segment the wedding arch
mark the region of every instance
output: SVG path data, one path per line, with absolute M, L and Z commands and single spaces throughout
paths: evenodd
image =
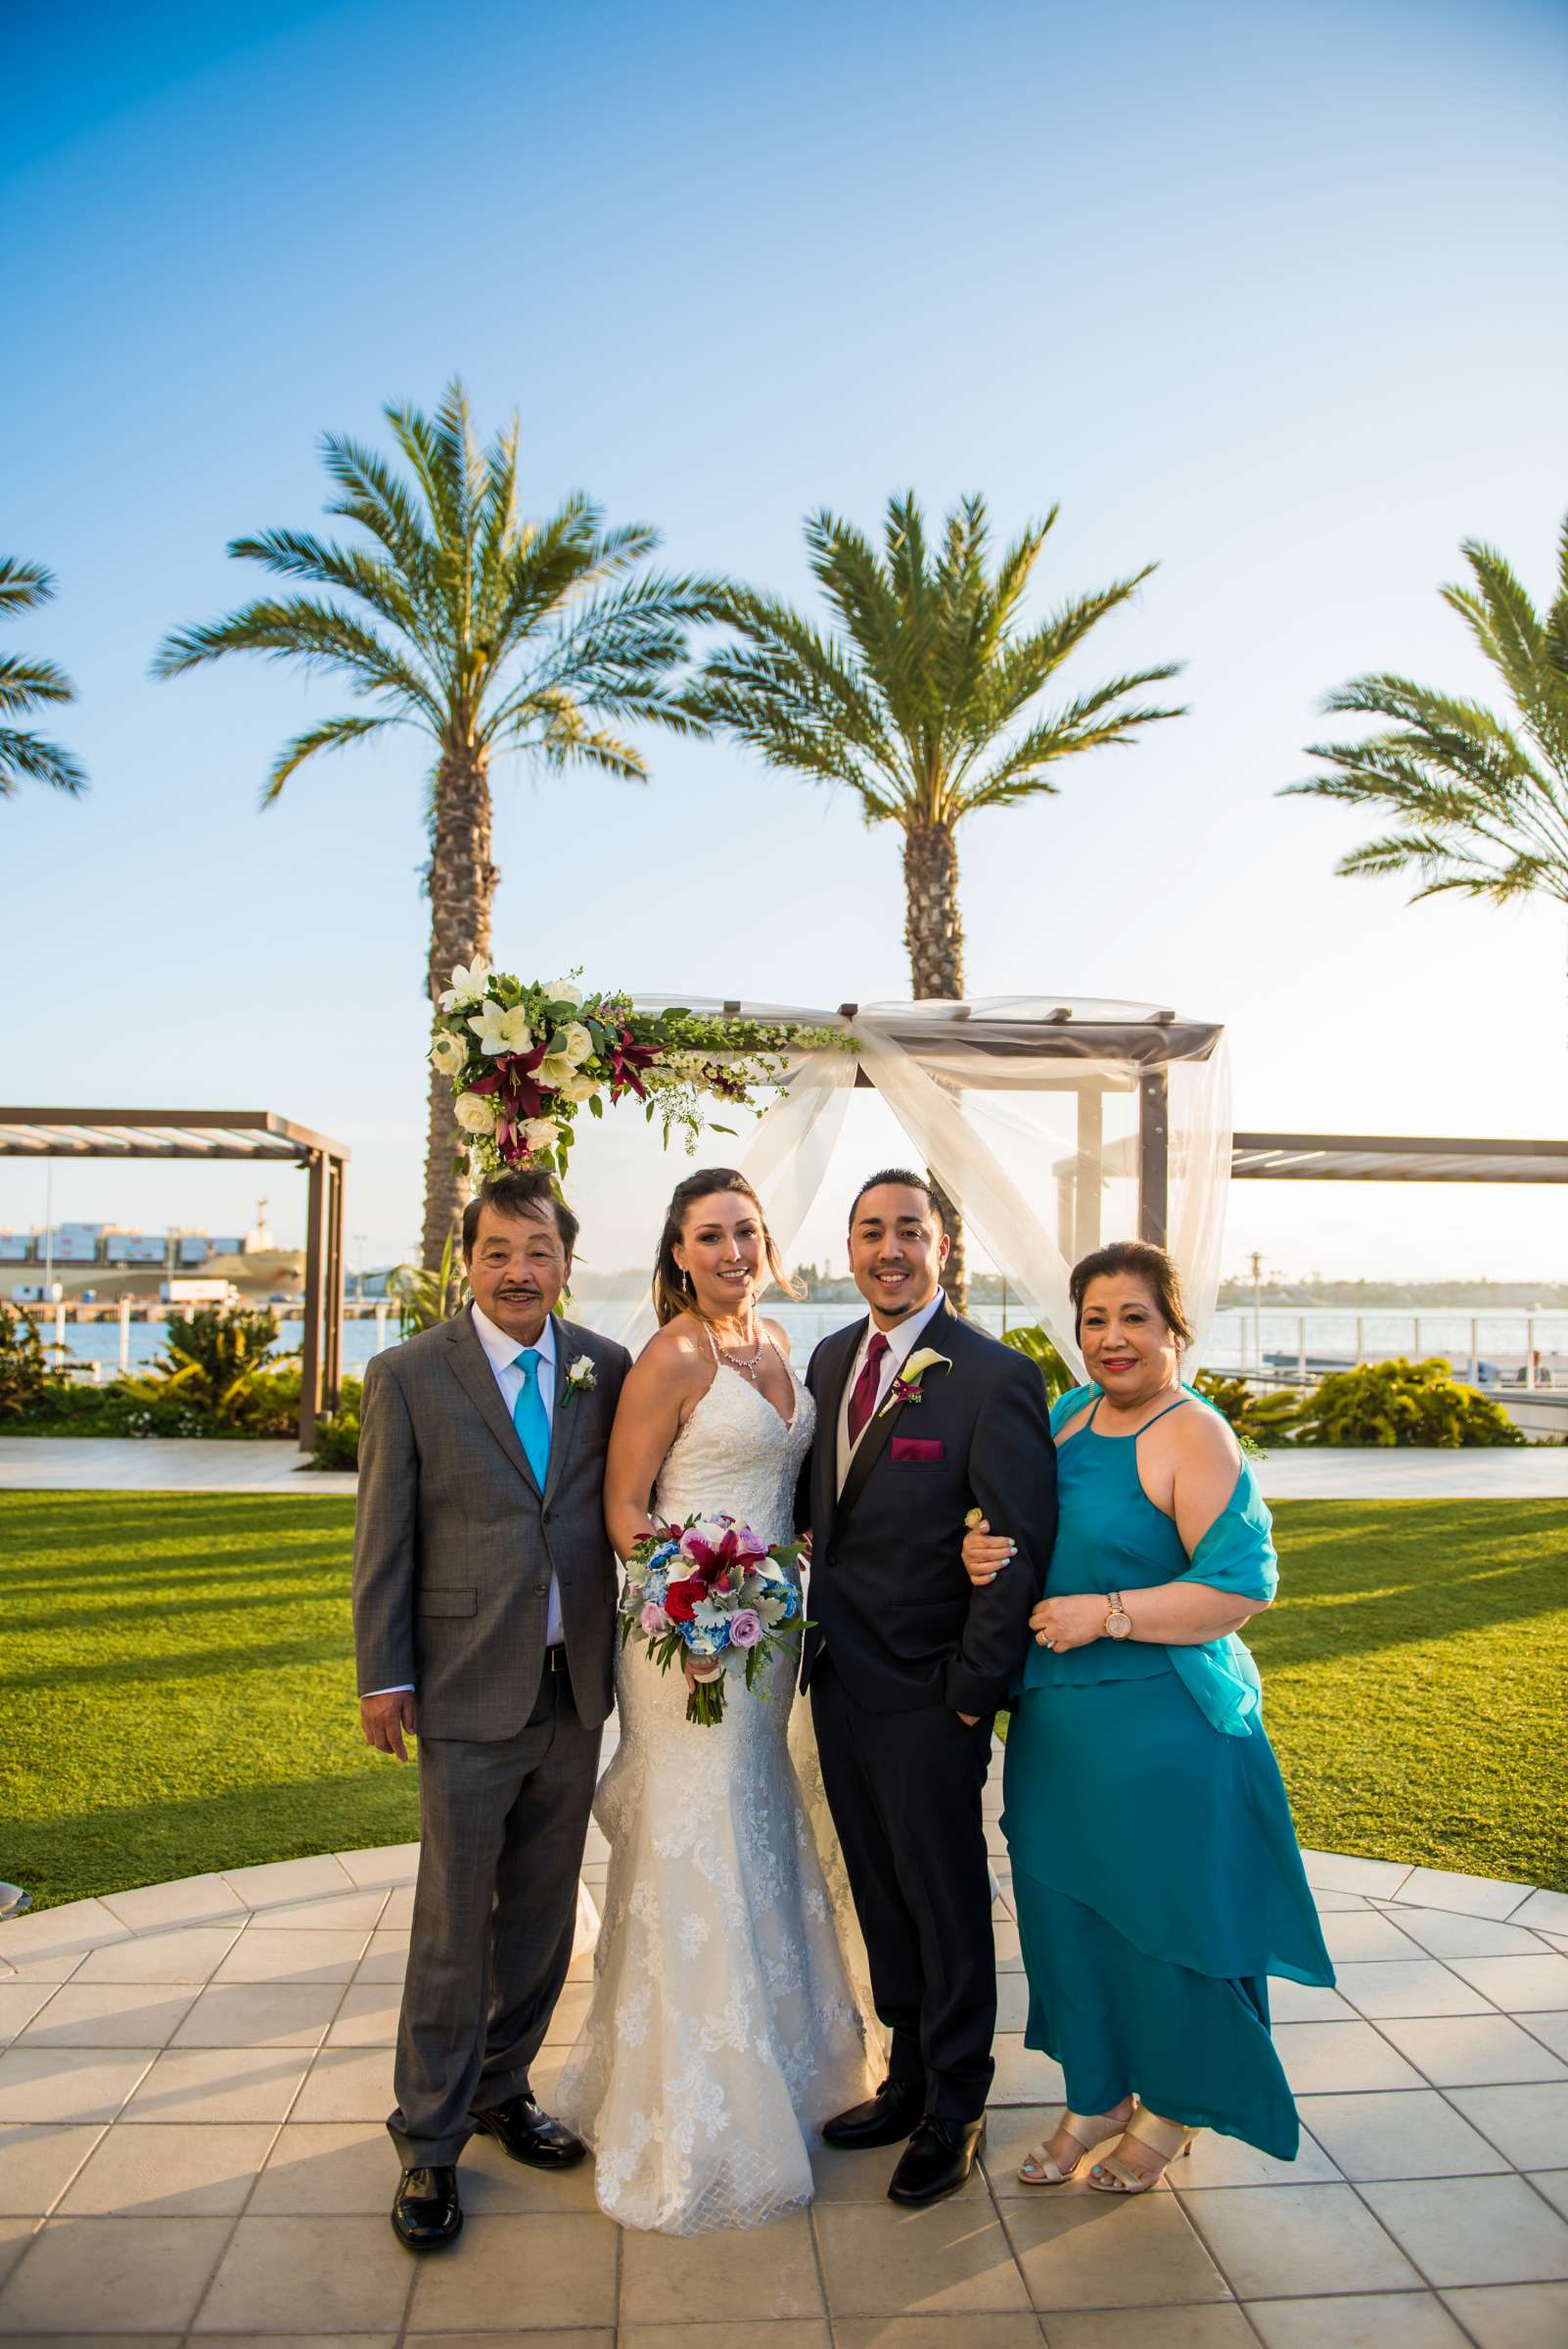
M 1223 1028 L 1157 1004 L 1034 994 L 954 1001 L 845 1003 L 832 1013 L 794 1005 L 686 998 L 680 1007 L 703 1019 L 751 1024 L 809 1038 L 808 1045 L 782 1050 L 777 1094 L 748 1138 L 740 1163 L 764 1202 L 773 1234 L 787 1261 L 821 1187 L 856 1087 L 874 1087 L 893 1112 L 918 1161 L 937 1176 L 988 1256 L 1075 1368 L 1082 1367 L 1068 1297 L 1069 1270 L 1080 1256 L 1111 1239 L 1138 1237 L 1167 1246 L 1182 1267 L 1200 1344 L 1216 1304 L 1232 1148 L 1228 1060 Z M 672 996 L 638 995 L 634 1012 L 658 1018 L 675 1006 Z

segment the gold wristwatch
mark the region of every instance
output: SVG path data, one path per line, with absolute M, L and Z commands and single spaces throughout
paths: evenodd
M 1126 1639 L 1130 1634 L 1133 1627 L 1130 1616 L 1126 1611 L 1119 1591 L 1107 1592 L 1108 1608 L 1104 1626 L 1104 1635 L 1119 1639 Z

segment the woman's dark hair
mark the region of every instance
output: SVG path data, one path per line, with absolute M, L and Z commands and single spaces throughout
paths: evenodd
M 799 1292 L 787 1273 L 768 1229 L 762 1205 L 750 1181 L 738 1171 L 726 1168 L 698 1170 L 678 1183 L 669 1202 L 659 1245 L 652 1286 L 652 1301 L 661 1327 L 685 1312 L 703 1318 L 692 1282 L 675 1261 L 674 1249 L 681 1239 L 686 1219 L 697 1201 L 717 1194 L 739 1194 L 752 1201 L 762 1228 L 767 1267 L 776 1285 L 789 1297 Z
M 1073 1268 L 1069 1284 L 1070 1299 L 1075 1310 L 1075 1335 L 1081 1338 L 1084 1297 L 1090 1284 L 1099 1278 L 1121 1274 L 1132 1275 L 1147 1285 L 1167 1325 L 1183 1347 L 1194 1343 L 1194 1333 L 1187 1317 L 1178 1267 L 1162 1247 L 1142 1241 L 1126 1241 L 1108 1245 L 1082 1259 Z
M 543 1221 L 547 1210 L 552 1214 L 567 1257 L 573 1255 L 579 1228 L 578 1221 L 556 1189 L 553 1176 L 543 1171 L 525 1169 L 511 1170 L 485 1180 L 465 1207 L 462 1221 L 462 1247 L 465 1263 L 472 1260 L 482 1211 L 486 1205 L 501 1215 Z

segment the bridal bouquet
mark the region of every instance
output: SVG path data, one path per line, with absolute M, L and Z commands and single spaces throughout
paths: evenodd
M 729 1657 L 742 1659 L 746 1688 L 765 1697 L 765 1683 L 759 1679 L 774 1652 L 806 1629 L 800 1589 L 784 1571 L 800 1556 L 804 1543 L 768 1545 L 751 1529 L 725 1513 L 698 1517 L 638 1542 L 626 1562 L 624 1586 L 618 1610 L 622 1647 L 635 1637 L 662 1673 L 689 1653 L 700 1670 L 699 1685 L 688 1695 L 687 1720 L 711 1727 L 722 1720 L 725 1698 Z

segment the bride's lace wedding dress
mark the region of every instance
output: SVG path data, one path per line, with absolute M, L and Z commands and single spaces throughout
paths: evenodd
M 621 1743 L 600 1783 L 594 1811 L 612 1849 L 590 2011 L 553 2097 L 554 2109 L 593 2145 L 599 2205 L 623 2225 L 679 2234 L 763 2223 L 811 2199 L 810 2148 L 822 2120 L 870 2094 L 880 2073 L 868 1993 L 851 1980 L 859 1946 L 839 1853 L 827 1819 L 807 1711 L 794 1703 L 798 1651 L 792 1641 L 770 1665 L 765 1700 L 732 1679 L 720 1725 L 688 1725 L 681 1672 L 661 1675 L 639 1648 L 623 1652 L 616 1670 Z M 791 1372 L 795 1413 L 788 1423 L 738 1370 L 721 1364 L 664 1460 L 655 1493 L 655 1512 L 669 1523 L 723 1509 L 772 1543 L 791 1540 L 795 1482 L 811 1439 L 814 1404 Z

